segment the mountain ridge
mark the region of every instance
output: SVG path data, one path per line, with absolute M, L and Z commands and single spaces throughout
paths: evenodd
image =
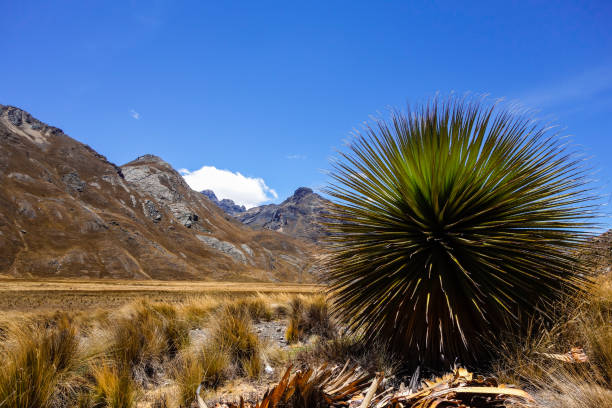
M 325 237 L 329 235 L 324 226 L 329 212 L 330 201 L 322 197 L 310 188 L 306 187 L 298 187 L 292 195 L 279 204 L 269 204 L 251 208 L 244 212 L 236 215 L 237 219 L 253 228 L 277 231 L 297 238 L 306 239 L 311 242 L 320 244 Z
M 328 214 L 331 201 L 325 199 L 308 187 L 298 187 L 293 194 L 279 204 L 267 204 L 247 209 L 243 206 L 239 206 L 231 199 L 219 200 L 213 190 L 204 190 L 200 192 L 207 197 L 228 215 L 255 229 L 277 231 L 299 239 L 304 239 L 319 245 L 325 237 L 329 235 L 324 226 Z
M 255 231 L 228 217 L 209 199 L 189 187 L 174 168 L 157 156 L 144 155 L 122 166 L 115 165 L 90 147 L 68 136 L 60 129 L 48 125 L 16 107 L 0 105 L 0 206 L 0 277 L 52 277 L 286 281 L 312 281 L 316 272 L 313 249 L 305 242 L 268 231 Z
M 208 198 L 225 212 L 229 215 L 236 216 L 247 211 L 246 207 L 244 205 L 240 206 L 230 199 L 225 199 L 219 200 L 213 190 L 208 189 L 200 192 Z

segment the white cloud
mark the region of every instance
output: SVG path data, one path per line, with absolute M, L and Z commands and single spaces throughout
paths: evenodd
M 135 119 L 138 120 L 140 119 L 140 114 L 136 111 L 133 109 L 131 109 L 130 112 L 130 116 Z
M 189 186 L 196 191 L 200 191 L 208 189 L 213 190 L 219 199 L 229 198 L 238 204 L 243 205 L 249 208 L 260 205 L 265 202 L 274 199 L 278 197 L 277 193 L 266 185 L 265 181 L 261 178 L 247 177 L 238 172 L 233 172 L 229 170 L 218 169 L 213 166 L 204 166 L 197 170 L 191 171 L 184 169 L 179 170 L 182 175 Z
M 302 160 L 306 159 L 306 157 L 305 155 L 297 154 L 286 155 L 286 159 L 293 160 Z

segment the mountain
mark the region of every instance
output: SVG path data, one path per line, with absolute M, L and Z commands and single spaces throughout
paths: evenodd
M 235 217 L 245 224 L 257 229 L 271 230 L 281 232 L 290 236 L 306 239 L 317 244 L 327 233 L 323 225 L 331 201 L 325 199 L 308 187 L 300 187 L 288 198 L 279 205 L 272 204 L 251 208 L 245 212 L 239 214 Z
M 594 272 L 596 275 L 605 274 L 609 274 L 612 269 L 612 230 L 609 230 L 599 235 L 596 235 L 589 239 L 584 246 L 579 249 L 579 257 L 582 262 L 587 262 L 592 267 Z
M 19 108 L 0 105 L 0 251 L 0 277 L 51 277 L 234 280 L 312 281 L 314 272 L 312 247 L 300 240 L 270 231 L 254 231 L 228 216 L 205 196 L 190 189 L 179 174 L 167 163 L 155 156 L 145 155 L 121 167 L 116 166 L 91 148 L 69 137 L 60 129 L 47 125 Z
M 235 217 L 242 213 L 246 212 L 246 208 L 244 205 L 240 206 L 230 199 L 225 199 L 219 200 L 213 190 L 203 190 L 201 193 L 223 210 L 226 213 L 230 215 Z

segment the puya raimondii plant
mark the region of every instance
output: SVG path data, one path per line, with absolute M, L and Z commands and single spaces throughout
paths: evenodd
M 332 249 L 325 272 L 336 313 L 350 329 L 360 333 L 365 341 L 386 341 L 393 350 L 410 360 L 431 365 L 448 364 L 459 358 L 468 364 L 486 355 L 484 344 L 505 331 L 520 328 L 528 319 L 545 314 L 547 305 L 569 291 L 581 291 L 588 285 L 587 265 L 577 262 L 577 250 L 591 234 L 596 204 L 583 162 L 556 131 L 502 104 L 467 98 L 435 99 L 408 112 L 393 111 L 388 120 L 379 120 L 358 134 L 334 164 L 327 193 L 334 198 L 328 226 Z

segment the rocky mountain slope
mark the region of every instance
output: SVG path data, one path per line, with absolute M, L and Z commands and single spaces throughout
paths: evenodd
M 244 205 L 240 206 L 230 199 L 225 199 L 219 200 L 213 190 L 203 190 L 201 193 L 223 210 L 226 213 L 234 217 L 246 212 L 246 208 Z
M 115 165 L 89 147 L 67 136 L 62 130 L 42 123 L 18 108 L 0 105 L 0 250 L 0 276 L 23 277 L 51 277 L 234 280 L 311 281 L 313 273 L 313 248 L 302 241 L 270 231 L 255 231 L 228 217 L 207 198 L 189 188 L 178 173 L 167 163 L 155 156 L 143 156 L 121 167 Z
M 587 262 L 593 268 L 595 275 L 605 274 L 609 274 L 612 269 L 612 230 L 609 230 L 601 234 L 593 237 L 580 249 L 579 254 L 580 259 L 584 262 Z
M 257 229 L 271 230 L 281 232 L 290 236 L 306 239 L 315 243 L 320 242 L 327 234 L 323 225 L 330 202 L 306 187 L 300 187 L 288 198 L 280 204 L 271 204 L 252 208 L 243 213 L 237 214 L 236 218 L 245 224 Z

